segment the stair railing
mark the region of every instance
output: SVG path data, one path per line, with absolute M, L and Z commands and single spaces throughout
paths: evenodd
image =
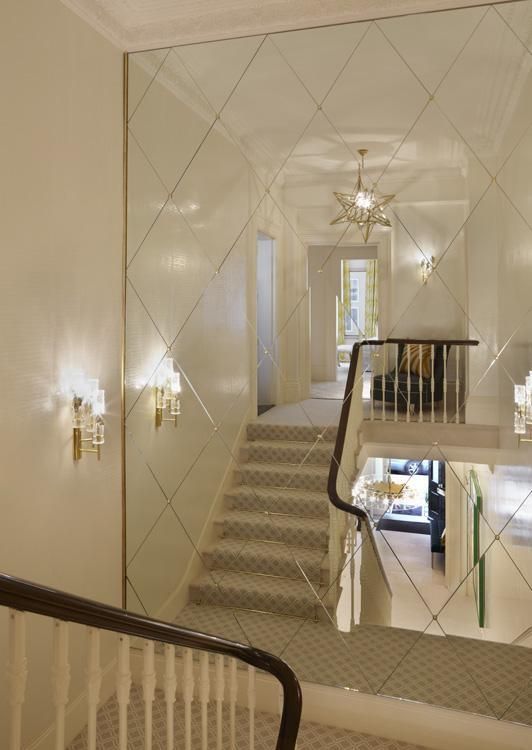
M 26 614 L 31 613 L 49 618 L 53 634 L 53 649 L 51 679 L 55 718 L 55 749 L 64 750 L 66 713 L 69 700 L 70 667 L 69 652 L 69 622 L 87 627 L 87 726 L 88 750 L 96 750 L 97 717 L 102 681 L 102 666 L 100 662 L 100 635 L 103 630 L 117 634 L 116 698 L 118 705 L 120 750 L 128 749 L 128 710 L 132 680 L 131 662 L 132 638 L 142 640 L 142 682 L 144 709 L 145 748 L 151 750 L 153 737 L 153 707 L 157 682 L 157 658 L 161 660 L 163 672 L 160 685 L 166 706 L 166 750 L 175 750 L 174 723 L 177 693 L 181 693 L 183 705 L 184 750 L 192 750 L 193 733 L 192 706 L 195 696 L 201 705 L 201 748 L 207 748 L 209 730 L 207 709 L 210 701 L 216 704 L 215 732 L 217 750 L 228 740 L 233 749 L 236 745 L 237 662 L 248 664 L 247 703 L 249 718 L 249 737 L 245 745 L 253 750 L 255 742 L 255 670 L 259 669 L 275 677 L 282 687 L 283 700 L 276 750 L 295 750 L 302 708 L 300 685 L 292 669 L 278 657 L 253 647 L 180 627 L 12 577 L 0 573 L 0 606 L 9 608 L 8 676 L 9 740 L 8 750 L 21 750 L 28 667 L 26 635 Z M 214 655 L 214 691 L 210 687 L 210 669 L 209 654 Z M 154 644 L 164 644 L 164 650 L 159 657 Z M 225 703 L 229 718 L 224 723 L 222 710 Z M 181 685 L 178 685 L 177 662 L 180 662 Z
M 360 559 L 360 622 L 390 625 L 392 593 L 376 542 L 372 521 L 364 508 L 356 505 L 352 495 L 352 489 L 359 470 L 356 460 L 360 447 L 362 421 L 399 421 L 401 414 L 406 422 L 464 422 L 464 407 L 467 391 L 466 348 L 479 345 L 477 340 L 441 340 L 389 338 L 358 342 L 353 346 L 335 446 L 328 479 L 328 493 L 331 504 L 330 511 L 329 558 L 331 600 L 337 601 L 339 584 L 344 565 L 350 570 L 352 611 L 355 592 L 354 554 Z M 357 517 L 357 526 L 346 519 Z M 355 536 L 357 527 L 361 535 L 359 542 Z
M 373 421 L 388 421 L 460 423 L 465 421 L 465 403 L 467 399 L 467 349 L 480 343 L 475 340 L 452 340 L 389 338 L 382 341 L 363 342 L 370 347 L 371 370 L 368 374 L 369 395 L 364 418 Z
M 360 562 L 361 599 L 360 604 L 360 623 L 387 625 L 391 624 L 391 612 L 392 592 L 377 546 L 372 522 L 365 509 L 355 504 L 352 495 L 352 489 L 357 472 L 356 457 L 360 449 L 360 429 L 363 418 L 363 376 L 364 372 L 362 348 L 366 341 L 353 346 L 335 446 L 328 479 L 328 494 L 331 505 L 331 515 L 330 548 L 337 552 L 330 559 L 331 590 L 336 593 L 344 566 L 350 571 L 351 581 L 350 599 L 352 611 L 355 597 L 354 573 L 356 557 Z M 357 529 L 360 534 L 360 542 L 356 536 Z

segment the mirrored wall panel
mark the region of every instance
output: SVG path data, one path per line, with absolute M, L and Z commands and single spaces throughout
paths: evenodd
M 127 605 L 130 609 L 264 648 L 285 658 L 303 680 L 418 701 L 532 725 L 532 60 L 532 1 L 504 4 L 206 43 L 131 54 L 128 59 L 126 409 Z

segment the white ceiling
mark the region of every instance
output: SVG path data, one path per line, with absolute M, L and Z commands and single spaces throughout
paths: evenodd
M 357 149 L 368 148 L 365 173 L 368 184 L 377 183 L 380 193 L 397 195 L 394 205 L 407 212 L 412 207 L 439 205 L 442 213 L 460 211 L 479 198 L 511 156 L 532 122 L 532 1 L 499 8 L 473 8 L 300 31 L 178 47 L 172 50 L 138 52 L 129 57 L 129 128 L 166 186 L 174 185 L 179 164 L 186 162 L 217 112 L 227 138 L 236 142 L 264 184 L 283 191 L 287 205 L 297 213 L 301 237 L 326 243 L 338 231 L 328 223 L 339 211 L 333 193 L 352 190 L 358 162 Z M 191 112 L 197 124 L 184 127 Z M 174 133 L 183 133 L 176 148 Z M 202 169 L 191 164 L 190 175 Z
M 345 22 L 426 11 L 487 4 L 482 0 L 376 0 L 275 0 L 61 0 L 68 6 L 122 49 L 129 51 L 162 47 L 191 42 L 227 38 L 252 34 Z

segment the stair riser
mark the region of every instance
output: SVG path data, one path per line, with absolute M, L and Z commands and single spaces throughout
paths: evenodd
M 325 428 L 317 426 L 307 425 L 280 425 L 270 424 L 263 422 L 256 422 L 248 425 L 247 430 L 247 440 L 279 440 L 299 442 L 315 442 L 319 434 L 323 434 L 323 439 L 332 442 L 336 441 L 337 427 L 329 427 Z
M 235 474 L 235 479 L 236 483 L 241 484 L 269 487 L 316 490 L 314 491 L 326 492 L 327 488 L 327 476 L 323 476 L 307 473 L 302 469 L 298 469 L 294 467 L 294 471 L 286 471 L 270 469 L 259 470 L 255 468 L 250 469 L 243 465 Z
M 256 444 L 252 442 L 242 448 L 241 455 L 242 461 L 250 461 L 287 464 L 296 465 L 307 464 L 329 466 L 331 461 L 333 446 L 323 446 L 319 445 L 313 446 L 310 444 L 304 447 L 300 446 L 290 446 L 282 445 L 276 446 L 273 442 L 269 445 L 265 447 L 262 443 Z
M 297 549 L 293 554 L 293 559 L 280 559 L 274 554 L 276 550 L 272 549 L 272 556 L 268 557 L 261 555 L 248 555 L 245 550 L 238 555 L 225 554 L 221 551 L 216 549 L 203 555 L 209 569 L 250 572 L 301 580 L 305 580 L 305 577 L 317 584 L 327 584 L 328 570 L 321 570 L 321 565 L 317 563 L 311 564 L 298 558 Z
M 219 587 L 207 585 L 203 586 L 192 584 L 190 590 L 192 601 L 213 606 L 221 606 L 263 611 L 308 618 L 314 618 L 317 614 L 317 609 L 314 603 L 307 598 L 298 599 L 295 597 L 287 598 L 240 590 L 224 585 L 222 581 Z
M 222 535 L 228 538 L 249 540 L 253 539 L 284 543 L 293 546 L 298 546 L 312 548 L 322 548 L 325 552 L 328 548 L 328 538 L 327 529 L 319 530 L 302 529 L 298 530 L 282 528 L 281 524 L 276 525 L 275 521 L 266 517 L 263 522 L 248 523 L 244 512 L 241 518 L 222 521 Z
M 241 495 L 233 497 L 229 495 L 226 498 L 227 507 L 235 510 L 250 511 L 269 511 L 269 512 L 321 518 L 328 518 L 329 514 L 329 502 L 325 499 L 322 501 L 298 499 L 296 502 L 290 498 L 283 497 L 277 498 L 265 498 L 254 495 L 251 490 L 249 496 L 243 496 Z

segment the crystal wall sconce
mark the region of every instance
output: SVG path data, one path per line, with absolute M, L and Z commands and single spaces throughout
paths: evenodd
M 158 428 L 162 426 L 163 422 L 173 422 L 177 428 L 177 418 L 181 413 L 180 398 L 181 388 L 180 373 L 174 371 L 174 360 L 171 358 L 166 358 L 159 369 L 156 375 L 155 390 L 155 426 Z M 164 416 L 165 412 L 170 413 L 169 417 Z
M 531 370 L 525 380 L 525 385 L 519 384 L 514 385 L 514 433 L 518 435 L 519 442 L 532 443 L 532 436 L 530 435 L 532 422 L 532 372 Z M 528 437 L 522 437 L 524 435 Z
M 420 266 L 422 279 L 423 284 L 427 283 L 428 280 L 434 269 L 435 261 L 434 256 L 430 256 L 430 260 L 424 257 L 420 262 Z
M 83 453 L 94 453 L 100 461 L 101 447 L 105 441 L 105 427 L 103 417 L 105 413 L 105 391 L 99 388 L 99 381 L 95 379 L 90 379 L 83 388 L 77 388 L 73 395 L 72 404 L 73 450 L 73 458 L 75 462 L 81 459 Z

